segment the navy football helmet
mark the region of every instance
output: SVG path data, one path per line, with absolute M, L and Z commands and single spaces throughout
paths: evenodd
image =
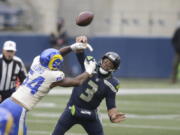
M 47 49 L 43 51 L 40 55 L 40 61 L 41 65 L 45 67 L 50 69 L 51 70 L 60 70 L 61 65 L 63 61 L 63 58 L 59 51 L 57 49 L 49 48 L 51 49 Z
M 116 70 L 119 68 L 120 64 L 120 57 L 117 53 L 113 52 L 108 52 L 106 53 L 105 54 L 102 58 L 102 59 L 107 58 L 110 60 L 111 60 L 111 61 L 113 64 L 115 68 L 113 69 Z
M 120 61 L 120 57 L 117 53 L 113 52 L 109 52 L 105 53 L 101 60 L 100 64 L 99 65 L 99 72 L 104 75 L 108 75 L 111 74 L 111 73 L 119 68 L 121 60 Z M 113 63 L 114 67 L 115 68 L 109 71 L 103 70 L 105 69 L 101 68 L 101 64 L 103 60 L 104 59 L 107 58 Z

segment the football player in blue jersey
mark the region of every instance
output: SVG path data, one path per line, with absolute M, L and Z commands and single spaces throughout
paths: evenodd
M 115 98 L 120 85 L 119 84 L 119 80 L 114 77 L 112 73 L 118 69 L 120 65 L 120 57 L 117 53 L 113 52 L 107 52 L 102 58 L 100 62 L 97 66 L 95 71 L 92 75 L 92 77 L 87 80 L 81 85 L 73 88 L 73 90 L 69 101 L 67 104 L 67 106 L 61 116 L 57 123 L 53 132 L 52 135 L 64 135 L 66 131 L 70 129 L 73 125 L 78 124 L 79 124 L 85 129 L 88 134 L 89 135 L 104 135 L 104 133 L 103 128 L 97 113 L 97 109 L 103 99 L 105 99 L 107 108 L 108 115 L 112 123 L 118 123 L 124 120 L 125 120 L 125 114 L 118 112 L 116 105 Z M 85 53 L 83 52 L 79 52 L 81 53 L 77 53 L 77 56 L 83 70 L 84 70 L 84 67 L 83 62 L 85 58 Z M 82 41 L 85 42 L 87 41 Z
M 12 132 L 13 118 L 10 112 L 4 108 L 0 107 L 0 135 L 10 135 L 10 132 Z
M 80 49 L 84 49 L 88 48 L 89 44 L 79 43 L 75 43 L 70 46 L 65 47 L 60 49 L 61 50 L 54 49 L 52 48 L 44 50 L 41 54 L 35 57 L 30 68 L 28 75 L 24 81 L 12 95 L 12 96 L 1 103 L 0 106 L 8 110 L 12 114 L 14 122 L 13 123 L 13 127 L 12 131 L 9 135 L 26 135 L 27 133 L 27 128 L 25 123 L 26 117 L 26 113 L 34 108 L 37 103 L 41 101 L 42 98 L 48 94 L 52 87 L 57 86 L 68 87 L 77 86 L 81 84 L 90 77 L 91 77 L 91 75 L 95 69 L 96 65 L 96 63 L 93 58 L 87 58 L 84 63 L 85 67 L 85 72 L 73 78 L 65 77 L 64 73 L 61 70 L 61 65 L 63 62 L 63 56 L 72 51 L 77 51 Z M 78 37 L 83 40 L 84 37 Z

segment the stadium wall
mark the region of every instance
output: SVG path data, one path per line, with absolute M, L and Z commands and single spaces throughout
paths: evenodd
M 104 53 L 108 51 L 114 51 L 120 54 L 122 60 L 120 70 L 116 72 L 116 76 L 120 77 L 124 77 L 153 78 L 165 78 L 169 77 L 171 72 L 172 66 L 173 50 L 171 46 L 170 38 L 151 38 L 119 37 L 92 37 L 89 42 L 93 45 L 94 50 L 93 55 L 87 50 L 87 54 L 95 56 L 98 61 Z M 0 35 L 0 40 L 1 48 L 4 41 L 7 40 L 13 40 L 17 42 L 17 56 L 21 57 L 25 61 L 26 67 L 30 65 L 32 61 L 34 56 L 38 55 L 43 49 L 50 47 L 49 41 L 49 37 L 44 35 L 35 35 Z M 72 67 L 72 72 L 77 75 L 80 71 L 79 65 L 77 63 L 75 55 L 72 52 L 68 57 L 69 62 L 69 66 Z M 74 40 L 70 39 L 70 44 Z
M 30 34 L 26 35 L 0 35 L 0 44 L 2 49 L 2 46 L 4 42 L 4 41 L 8 40 L 12 40 L 16 42 L 17 46 L 17 56 L 21 57 L 27 67 L 32 63 L 33 57 L 34 57 L 40 53 L 43 49 L 50 47 L 49 43 L 49 39 L 48 36 L 40 35 L 33 35 L 35 34 L 29 35 Z

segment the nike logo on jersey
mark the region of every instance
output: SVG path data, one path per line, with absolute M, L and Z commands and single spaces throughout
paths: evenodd
M 89 111 L 85 111 L 81 110 L 80 112 L 83 114 L 86 114 L 91 115 L 91 112 Z

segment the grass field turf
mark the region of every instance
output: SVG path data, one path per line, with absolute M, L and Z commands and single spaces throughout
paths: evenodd
M 148 95 L 141 95 L 135 94 L 137 95 L 123 95 L 117 96 L 117 105 L 119 110 L 127 114 L 127 120 L 119 124 L 111 124 L 107 117 L 105 103 L 103 102 L 100 108 L 103 118 L 103 122 L 104 130 L 106 135 L 180 135 L 180 95 L 176 94 L 172 94 L 166 95 L 168 94 Z M 68 101 L 69 95 L 50 95 L 45 97 L 34 110 L 28 113 L 28 117 L 27 121 L 29 133 L 29 135 L 49 135 L 52 131 L 61 113 L 66 105 L 67 101 Z M 153 81 L 149 80 L 146 85 L 146 80 L 141 81 L 137 79 L 138 83 L 136 83 L 132 80 L 128 81 L 129 80 L 122 80 L 122 88 L 133 88 L 133 87 L 137 88 L 141 87 L 145 88 L 149 88 L 154 86 Z M 154 84 L 156 84 L 156 88 L 180 88 L 179 85 L 180 84 L 172 85 L 167 81 L 169 80 L 160 81 L 155 80 Z M 84 130 L 80 126 L 76 125 L 66 134 L 69 135 L 87 135 Z M 143 82 L 143 86 L 139 85 Z

